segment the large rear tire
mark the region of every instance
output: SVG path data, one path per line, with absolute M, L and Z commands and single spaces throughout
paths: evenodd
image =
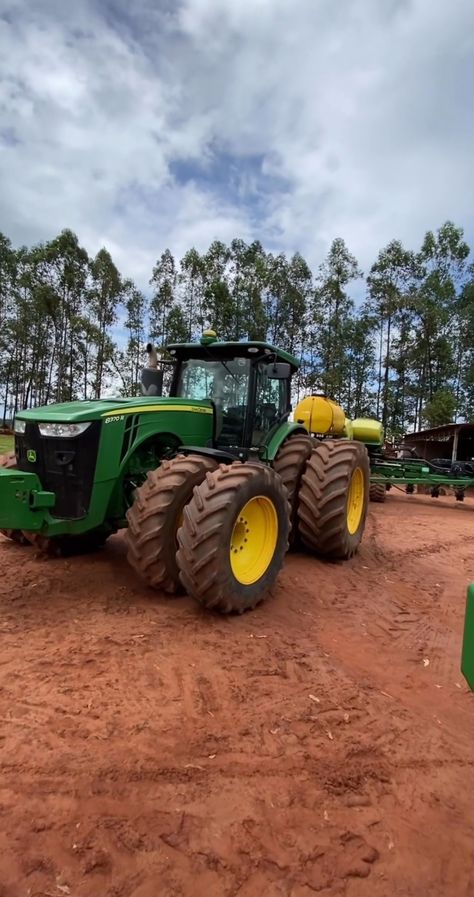
M 363 443 L 347 440 L 325 440 L 314 449 L 307 463 L 299 494 L 298 512 L 300 537 L 306 547 L 324 557 L 335 559 L 349 559 L 357 550 L 364 531 L 369 495 L 370 465 L 367 451 Z
M 179 571 L 176 560 L 178 528 L 181 524 L 184 507 L 192 498 L 194 487 L 202 482 L 207 473 L 216 469 L 218 463 L 212 458 L 196 455 L 179 455 L 173 459 L 163 461 L 159 468 L 149 473 L 144 484 L 137 489 L 135 501 L 127 513 L 128 527 L 126 537 L 128 549 L 128 561 L 139 576 L 150 586 L 170 594 L 176 593 L 180 586 Z
M 290 547 L 296 545 L 298 532 L 297 517 L 298 495 L 302 476 L 315 443 L 311 437 L 302 433 L 298 433 L 285 440 L 275 458 L 273 468 L 279 475 L 287 491 L 291 509 L 291 528 L 289 538 Z
M 179 550 L 177 556 L 181 580 L 188 593 L 205 607 L 225 613 L 236 612 L 240 613 L 253 608 L 264 599 L 273 585 L 282 566 L 287 549 L 290 524 L 290 508 L 286 490 L 278 474 L 272 469 L 261 464 L 236 462 L 230 465 L 221 465 L 196 487 L 191 502 L 185 507 L 182 527 L 178 531 Z
M 386 499 L 386 491 L 384 483 L 371 483 L 369 489 L 369 501 L 376 503 L 384 503 Z

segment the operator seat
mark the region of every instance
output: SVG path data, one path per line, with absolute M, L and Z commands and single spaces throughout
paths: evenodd
M 239 406 L 230 406 L 222 413 L 222 424 L 217 436 L 218 443 L 226 446 L 235 445 L 240 446 L 243 444 L 246 407 L 244 404 Z
M 253 432 L 252 445 L 259 445 L 263 442 L 266 435 L 276 423 L 278 419 L 278 410 L 275 403 L 261 403 L 256 407 L 255 427 Z

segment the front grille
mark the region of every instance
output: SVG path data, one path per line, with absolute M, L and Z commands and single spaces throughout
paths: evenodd
M 120 460 L 122 462 L 136 438 L 139 424 L 139 414 L 135 415 L 129 415 L 125 424 L 124 433 L 121 451 Z
M 44 490 L 54 492 L 56 496 L 56 502 L 52 513 L 57 517 L 76 519 L 86 516 L 89 507 L 95 472 L 101 427 L 101 421 L 93 421 L 83 434 L 73 438 L 61 438 L 41 436 L 37 423 L 27 423 L 25 433 L 14 437 L 18 468 L 23 471 L 37 473 Z M 33 450 L 36 454 L 36 461 L 28 460 L 28 454 Z

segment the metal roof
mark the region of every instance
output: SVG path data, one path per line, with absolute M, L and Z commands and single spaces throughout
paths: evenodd
M 405 433 L 404 438 L 406 440 L 429 438 L 435 438 L 437 434 L 440 436 L 448 434 L 453 434 L 454 436 L 455 431 L 464 430 L 470 430 L 474 433 L 474 423 L 453 423 L 410 433 Z

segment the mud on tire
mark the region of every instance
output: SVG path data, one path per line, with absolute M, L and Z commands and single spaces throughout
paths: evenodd
M 177 559 L 182 583 L 189 594 L 207 608 L 225 613 L 236 612 L 241 613 L 254 607 L 266 597 L 282 566 L 287 549 L 290 524 L 290 508 L 286 490 L 278 474 L 272 469 L 261 464 L 236 462 L 230 465 L 221 465 L 195 488 L 192 501 L 185 507 L 183 525 L 178 532 L 179 549 Z
M 137 489 L 137 496 L 132 506 L 127 513 L 128 525 L 126 536 L 129 563 L 141 578 L 152 587 L 173 594 L 180 588 L 179 571 L 176 560 L 177 543 L 176 536 L 185 505 L 191 500 L 194 487 L 200 484 L 208 472 L 215 470 L 218 464 L 214 459 L 198 455 L 179 455 L 171 460 L 164 460 L 159 468 L 149 473 L 144 484 Z
M 376 503 L 384 503 L 386 499 L 386 491 L 384 483 L 371 483 L 369 489 L 369 501 Z
M 288 498 L 291 508 L 291 528 L 289 538 L 290 547 L 296 544 L 298 534 L 297 517 L 298 495 L 302 476 L 306 467 L 306 463 L 310 456 L 315 442 L 310 436 L 302 433 L 297 433 L 286 440 L 280 448 L 273 463 L 273 468 L 279 475 L 288 493 Z
M 324 440 L 314 449 L 307 463 L 299 494 L 298 513 L 299 534 L 306 547 L 324 557 L 335 559 L 347 559 L 357 551 L 364 530 L 368 503 L 370 470 L 367 450 L 362 443 L 346 440 Z M 356 514 L 352 507 L 356 482 L 358 486 L 359 507 Z

